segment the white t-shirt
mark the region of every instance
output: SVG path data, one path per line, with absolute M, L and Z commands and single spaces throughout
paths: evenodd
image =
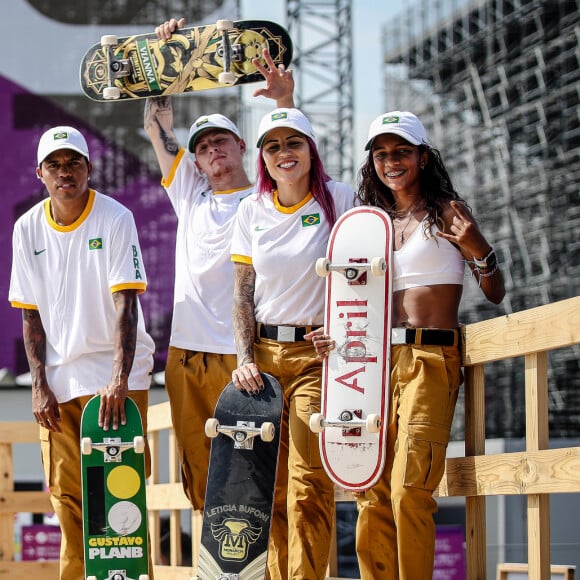
M 240 204 L 232 244 L 232 261 L 252 264 L 256 273 L 256 283 L 254 296 L 256 321 L 273 325 L 303 326 L 323 324 L 323 318 L 325 281 L 315 273 L 315 264 L 317 259 L 325 256 L 331 228 L 321 207 L 310 194 L 298 205 L 291 207 L 283 207 L 278 204 L 275 193 L 250 196 Z M 333 197 L 337 217 L 353 206 L 354 200 L 353 190 L 347 184 L 330 181 L 328 187 Z
M 192 159 L 182 149 L 177 156 L 169 176 L 162 181 L 178 218 L 175 259 L 174 307 L 170 342 L 172 346 L 189 350 L 226 354 L 236 353 L 231 317 L 233 296 L 233 266 L 230 260 L 230 245 L 235 216 L 242 199 L 253 192 L 253 187 L 219 192 L 212 191 L 206 178 L 200 174 Z
M 69 226 L 59 226 L 50 216 L 50 199 L 37 204 L 17 220 L 13 234 L 13 258 L 9 297 L 12 307 L 38 309 L 46 336 L 46 371 L 48 383 L 60 404 L 80 396 L 93 394 L 110 383 L 113 363 L 116 313 L 112 293 L 124 289 L 145 291 L 147 283 L 133 214 L 116 200 L 91 190 L 86 208 L 77 221 Z M 146 332 L 140 304 L 136 350 L 129 382 L 129 390 L 149 389 L 153 364 L 154 342 Z

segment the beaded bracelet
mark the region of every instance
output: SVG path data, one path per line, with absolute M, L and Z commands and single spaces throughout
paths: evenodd
M 478 268 L 474 270 L 478 272 L 478 286 L 481 287 L 481 279 L 484 278 L 490 277 L 495 274 L 498 269 L 498 266 L 496 262 L 493 267 L 490 271 L 482 272 L 482 270 Z

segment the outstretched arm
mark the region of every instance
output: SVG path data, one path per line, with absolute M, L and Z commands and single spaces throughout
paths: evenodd
M 266 66 L 262 65 L 259 59 L 253 59 L 253 63 L 266 80 L 266 86 L 256 90 L 253 94 L 254 97 L 263 96 L 275 100 L 277 107 L 294 108 L 295 106 L 293 98 L 294 86 L 294 82 L 292 70 L 286 70 L 283 64 L 276 66 L 267 48 L 263 50 L 263 55 L 266 62 Z
M 176 157 L 181 147 L 174 131 L 173 124 L 173 111 L 171 98 L 166 96 L 146 99 L 144 115 L 144 128 L 149 137 L 156 155 L 162 175 L 167 178 L 174 163 Z
M 178 140 L 175 134 L 173 125 L 174 119 L 171 98 L 167 96 L 148 98 L 145 103 L 144 120 L 144 128 L 151 141 L 154 150 L 163 176 L 168 176 L 180 147 Z M 167 41 L 176 29 L 182 27 L 185 22 L 184 18 L 178 19 L 173 18 L 154 28 L 156 34 L 162 41 Z

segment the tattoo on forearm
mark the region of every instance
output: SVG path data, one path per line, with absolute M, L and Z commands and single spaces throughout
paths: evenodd
M 132 367 L 136 348 L 137 332 L 138 311 L 137 304 L 137 290 L 122 290 L 112 294 L 117 314 L 115 333 L 115 340 L 113 369 L 112 378 L 118 380 L 122 377 L 128 377 Z
M 171 98 L 167 96 L 148 98 L 145 103 L 144 118 L 144 127 L 147 132 L 151 131 L 156 127 L 163 142 L 163 146 L 168 153 L 176 156 L 180 149 L 180 145 L 173 130 L 173 111 Z
M 39 312 L 35 310 L 27 309 L 22 309 L 23 325 L 23 333 L 25 350 L 29 362 L 32 360 L 45 364 L 46 348 L 46 337 Z
M 254 362 L 254 344 L 256 337 L 256 323 L 254 309 L 255 276 L 256 276 L 253 266 L 249 265 L 236 263 L 234 266 L 234 294 L 232 318 L 233 322 L 234 334 L 238 355 L 238 365 L 246 364 Z

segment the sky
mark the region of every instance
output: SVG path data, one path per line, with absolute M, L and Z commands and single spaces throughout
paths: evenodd
M 354 152 L 357 156 L 357 164 L 363 157 L 363 144 L 366 140 L 368 127 L 374 118 L 383 113 L 383 79 L 381 71 L 382 49 L 382 29 L 389 19 L 401 13 L 414 0 L 352 0 L 354 99 L 354 121 L 355 131 Z M 270 0 L 266 2 L 255 0 L 240 0 L 241 14 L 243 19 L 256 18 L 277 21 L 286 26 L 286 0 Z

